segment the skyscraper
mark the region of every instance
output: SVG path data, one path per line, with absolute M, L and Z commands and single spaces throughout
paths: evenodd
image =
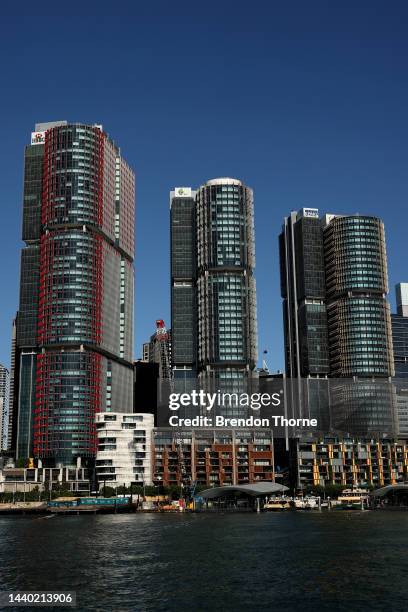
M 9 414 L 9 389 L 10 379 L 9 370 L 0 364 L 0 451 L 8 449 L 8 436 Z
M 342 216 L 326 215 L 324 222 L 324 244 L 330 359 L 330 372 L 332 377 L 372 376 L 379 377 L 391 377 L 394 373 L 390 309 L 387 298 L 388 288 L 388 278 L 384 228 L 383 222 L 377 218 L 369 216 Z
M 395 288 L 396 292 L 397 313 L 399 316 L 408 317 L 408 283 L 398 283 Z
M 382 221 L 374 217 L 325 215 L 321 221 L 317 209 L 304 209 L 286 218 L 280 240 L 281 280 L 284 314 L 286 368 L 289 377 L 299 376 L 328 375 L 332 377 L 374 376 L 387 378 L 394 374 L 389 303 L 387 299 L 388 283 L 384 228 Z
M 63 121 L 37 125 L 25 153 L 23 220 L 23 239 L 26 244 L 22 251 L 19 310 L 16 325 L 15 365 L 14 380 L 18 380 L 18 393 L 14 393 L 13 415 L 16 457 L 36 456 L 49 464 L 58 463 L 71 464 L 80 457 L 84 461 L 95 458 L 96 448 L 95 413 L 102 411 L 131 411 L 133 399 L 133 283 L 134 229 L 134 174 L 121 156 L 119 149 L 99 125 L 70 124 Z
M 327 471 L 319 459 L 315 461 L 313 454 L 318 447 L 318 456 L 328 449 L 331 458 L 333 448 L 350 448 L 365 440 L 370 444 L 386 436 L 392 437 L 397 432 L 395 390 L 390 380 L 394 370 L 393 361 L 390 314 L 387 298 L 388 286 L 384 228 L 382 221 L 373 217 L 356 215 L 344 216 L 329 214 L 320 219 L 318 209 L 305 209 L 286 217 L 280 239 L 281 282 L 284 316 L 286 373 L 292 381 L 285 383 L 289 402 L 303 416 L 310 415 L 318 420 L 318 433 L 304 432 L 290 443 L 292 474 L 298 487 L 308 484 L 306 475 L 309 470 L 314 485 L 334 484 L 338 477 L 346 485 L 350 468 L 348 454 L 335 458 L 333 471 Z M 357 483 L 360 476 L 355 472 L 353 477 Z
M 283 301 L 285 357 L 286 371 L 288 378 L 329 375 L 329 361 L 326 300 L 323 236 L 318 209 L 304 208 L 285 218 L 283 228 L 279 238 L 281 274 L 281 293 Z
M 170 195 L 171 210 L 172 280 L 172 361 L 175 378 L 186 376 L 187 371 L 191 377 L 197 377 L 201 385 L 230 389 L 239 389 L 250 379 L 256 364 L 257 356 L 256 293 L 254 274 L 255 260 L 253 202 L 253 191 L 239 180 L 227 178 L 209 180 L 195 192 L 188 188 L 176 188 Z
M 343 216 L 328 214 L 320 219 L 317 209 L 303 209 L 286 217 L 280 239 L 281 281 L 284 315 L 286 371 L 289 378 L 319 378 L 328 376 L 332 379 L 377 378 L 387 382 L 394 372 L 390 312 L 387 299 L 388 285 L 384 229 L 382 221 L 370 216 Z M 340 396 L 331 395 L 331 410 L 336 419 L 330 424 L 354 427 L 360 431 L 376 427 L 381 431 L 391 431 L 393 422 L 392 403 L 388 386 L 369 389 L 362 383 L 357 392 L 357 386 L 352 384 L 349 389 L 345 383 L 339 386 Z M 318 392 L 310 402 L 310 388 L 302 395 L 309 398 L 309 404 L 315 411 L 317 399 L 326 401 L 319 382 Z
M 172 359 L 173 374 L 177 384 L 185 385 L 197 378 L 197 298 L 196 283 L 197 273 L 196 232 L 196 209 L 195 200 L 196 192 L 186 187 L 180 187 L 170 192 L 171 242 L 171 293 Z
M 392 325 L 393 343 L 395 370 L 395 374 L 396 378 L 408 378 L 408 283 L 398 283 L 396 287 L 397 314 L 392 314 Z
M 19 354 L 17 346 L 17 322 L 18 312 L 12 324 L 11 350 L 10 369 L 10 382 L 9 405 L 8 432 L 7 451 L 15 454 L 16 437 L 17 427 L 18 396 L 19 378 Z
M 397 391 L 397 409 L 399 425 L 399 436 L 408 440 L 408 283 L 398 283 L 396 287 L 397 314 L 391 314 L 395 371 L 395 384 Z

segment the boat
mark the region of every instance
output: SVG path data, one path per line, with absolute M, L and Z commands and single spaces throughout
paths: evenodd
M 263 509 L 266 511 L 282 511 L 291 509 L 292 505 L 291 506 L 291 501 L 289 498 L 281 497 L 272 497 L 264 504 Z
M 333 508 L 337 510 L 363 510 L 368 508 L 368 504 L 369 494 L 366 489 L 358 488 L 354 488 L 352 489 L 345 489 L 338 498 L 337 503 L 334 503 Z
M 132 503 L 130 498 L 124 497 L 100 498 L 66 497 L 60 497 L 47 503 L 47 510 L 52 513 L 61 514 L 97 513 L 133 512 L 136 506 Z
M 319 507 L 319 500 L 317 497 L 311 496 L 304 496 L 306 497 L 295 498 L 294 502 L 295 508 L 295 509 L 300 510 L 307 510 L 318 509 Z

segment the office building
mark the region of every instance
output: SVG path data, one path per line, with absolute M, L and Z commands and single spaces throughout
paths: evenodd
M 388 284 L 384 229 L 382 221 L 374 217 L 325 215 L 321 221 L 318 209 L 303 209 L 285 218 L 280 240 L 281 282 L 284 316 L 286 373 L 289 378 L 329 375 L 333 378 L 360 376 L 390 377 L 394 374 L 391 329 L 390 310 L 387 298 Z
M 333 378 L 354 377 L 392 377 L 394 372 L 390 308 L 387 298 L 388 288 L 388 278 L 384 226 L 380 219 L 368 216 L 342 216 L 326 215 L 323 221 L 328 326 L 329 334 L 330 374 Z
M 400 283 L 396 285 L 397 313 L 391 315 L 392 323 L 393 349 L 394 353 L 395 375 L 396 378 L 408 378 L 408 283 Z
M 9 370 L 0 364 L 0 451 L 6 451 L 8 446 L 9 411 L 9 402 L 10 380 Z
M 346 216 L 325 215 L 323 223 L 330 364 L 330 374 L 333 379 L 349 379 L 333 389 L 333 428 L 362 436 L 372 434 L 393 436 L 397 431 L 395 391 L 389 382 L 394 372 L 390 307 L 387 299 L 388 287 L 388 278 L 384 226 L 380 219 L 363 215 Z M 384 381 L 371 384 L 370 377 Z
M 408 439 L 408 283 L 400 283 L 396 285 L 396 292 L 397 314 L 391 314 L 392 326 L 393 344 L 395 371 L 395 381 L 398 419 L 399 425 L 399 436 L 404 439 Z
M 36 125 L 25 154 L 22 238 L 26 245 L 22 248 L 19 307 L 16 323 L 15 359 L 13 376 L 19 387 L 13 395 L 12 431 L 15 438 L 12 443 L 18 458 L 34 457 L 42 459 L 45 465 L 74 465 L 79 457 L 83 462 L 94 461 L 97 447 L 95 413 L 113 410 L 131 412 L 133 401 L 133 287 L 134 225 L 134 174 L 122 157 L 119 149 L 99 125 L 71 124 L 62 121 Z
M 172 319 L 172 362 L 175 381 L 197 378 L 201 387 L 234 390 L 244 389 L 253 376 L 257 358 L 256 292 L 254 275 L 255 257 L 253 205 L 253 192 L 239 180 L 228 178 L 220 178 L 208 181 L 195 192 L 189 188 L 176 188 L 170 195 L 171 221 Z
M 186 187 L 180 187 L 170 192 L 171 255 L 171 302 L 172 352 L 172 365 L 175 384 L 183 386 L 197 378 L 197 290 L 196 286 L 197 270 L 196 231 L 196 205 L 195 200 L 196 192 Z
M 297 212 L 293 212 L 286 218 L 279 239 L 281 275 L 281 293 L 283 301 L 285 363 L 287 376 L 291 378 L 327 376 L 330 372 L 328 342 L 326 302 L 325 268 L 322 231 L 318 209 L 304 208 Z
M 154 424 L 154 418 L 152 414 L 131 413 L 131 414 L 107 412 L 96 414 L 96 424 L 98 440 L 98 449 L 96 459 L 96 470 L 99 486 L 111 486 L 152 485 L 152 479 L 151 454 L 152 435 Z
M 345 437 L 363 440 L 374 436 L 391 437 L 397 433 L 396 400 L 395 389 L 390 382 L 394 372 L 390 311 L 387 298 L 388 284 L 384 228 L 382 221 L 374 217 L 357 215 L 345 216 L 326 214 L 321 219 L 317 209 L 303 209 L 286 217 L 280 237 L 281 286 L 284 316 L 286 373 L 290 408 L 303 416 L 317 417 L 319 425 L 317 435 L 291 442 L 292 463 L 297 473 L 297 486 L 302 485 L 298 443 L 312 444 L 329 434 L 338 436 L 338 444 Z
M 17 322 L 18 312 L 13 320 L 12 327 L 11 343 L 10 376 L 9 409 L 8 424 L 8 430 L 7 451 L 15 457 L 15 452 L 17 425 L 18 401 L 19 377 L 19 364 L 20 358 L 17 346 Z
M 398 283 L 396 286 L 396 293 L 397 313 L 399 316 L 408 317 L 408 283 Z

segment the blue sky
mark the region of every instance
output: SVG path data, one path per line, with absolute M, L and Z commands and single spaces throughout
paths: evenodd
M 18 301 L 23 152 L 35 122 L 63 119 L 103 124 L 137 174 L 135 357 L 139 356 L 141 343 L 153 332 L 156 317 L 169 320 L 169 226 L 168 191 L 175 186 L 198 186 L 210 178 L 225 176 L 239 177 L 254 189 L 255 199 L 259 333 L 259 350 L 267 349 L 270 368 L 283 368 L 282 325 L 277 238 L 284 215 L 305 205 L 337 213 L 368 213 L 384 218 L 388 246 L 391 300 L 394 304 L 393 284 L 408 279 L 408 179 L 407 164 L 408 142 L 408 4 L 404 2 L 348 1 L 338 2 L 214 1 L 196 2 L 172 2 L 135 2 L 1 3 L 2 33 L 0 44 L 2 64 L 0 192 L 3 215 L 0 230 L 0 260 L 2 264 L 2 301 L 0 321 L 0 361 L 9 364 L 11 323 Z

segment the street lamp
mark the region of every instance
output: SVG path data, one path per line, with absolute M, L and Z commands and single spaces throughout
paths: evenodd
M 159 507 L 159 501 L 160 489 L 162 478 L 161 476 L 157 476 L 156 480 L 158 484 L 157 485 L 158 490 L 157 503 Z

